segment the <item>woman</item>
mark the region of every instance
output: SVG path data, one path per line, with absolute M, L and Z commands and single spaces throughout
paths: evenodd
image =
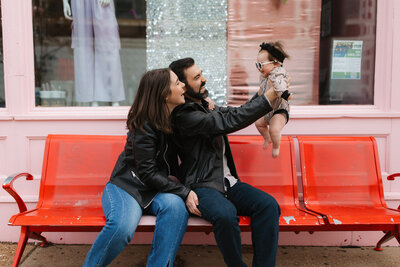
M 184 85 L 170 69 L 157 69 L 147 72 L 141 79 L 137 93 L 128 115 L 127 126 L 129 130 L 124 150 L 120 155 L 112 172 L 110 180 L 105 187 L 102 198 L 103 210 L 107 220 L 106 224 L 98 236 L 86 257 L 84 266 L 105 266 L 112 262 L 132 239 L 133 235 L 143 213 L 157 215 L 152 246 L 146 266 L 172 266 L 178 249 L 186 229 L 188 216 L 184 201 L 186 199 L 197 199 L 195 193 L 172 177 L 177 175 L 177 155 L 170 140 L 171 129 L 170 114 L 175 107 L 185 102 L 184 95 Z

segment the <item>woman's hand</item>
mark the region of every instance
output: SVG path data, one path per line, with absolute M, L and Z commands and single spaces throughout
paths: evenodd
M 208 102 L 209 106 L 210 111 L 211 110 L 214 110 L 215 106 L 215 102 L 209 97 L 207 97 L 203 99 Z
M 201 217 L 201 213 L 198 209 L 197 207 L 199 203 L 198 200 L 197 196 L 195 192 L 191 190 L 188 195 L 185 202 L 188 209 L 190 213 Z

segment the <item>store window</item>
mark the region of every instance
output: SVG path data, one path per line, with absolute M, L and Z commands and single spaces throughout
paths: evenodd
M 33 0 L 34 63 L 35 67 L 35 97 L 36 106 L 48 107 L 71 106 L 108 106 L 131 105 L 141 76 L 146 71 L 146 5 L 145 0 L 111 0 L 107 4 L 103 3 L 108 1 L 88 0 Z
M 241 104 L 248 100 L 259 88 L 259 74 L 254 66 L 260 43 L 273 40 L 281 40 L 290 58 L 284 62 L 284 66 L 288 71 L 291 77 L 291 90 L 296 94 L 291 104 L 298 105 L 320 105 L 348 104 L 369 105 L 373 104 L 374 90 L 375 49 L 376 29 L 376 13 L 377 5 L 376 0 L 304 0 L 300 1 L 230 0 L 228 7 L 228 88 L 227 101 L 231 104 Z
M 171 61 L 184 57 L 193 57 L 208 79 L 207 86 L 211 96 L 217 104 L 243 104 L 259 89 L 259 73 L 254 65 L 261 42 L 281 40 L 291 59 L 285 60 L 284 65 L 291 77 L 291 89 L 295 94 L 292 104 L 296 105 L 373 104 L 374 88 L 376 13 L 376 0 L 252 0 L 175 0 L 110 0 L 110 5 L 102 6 L 99 0 L 33 0 L 34 28 L 36 105 L 44 107 L 63 106 L 86 106 L 131 105 L 141 76 L 148 69 L 167 67 Z
M 225 103 L 226 95 L 226 34 L 227 0 L 206 0 L 202 1 L 188 0 L 171 1 L 165 0 L 111 0 L 110 5 L 105 7 L 100 5 L 98 0 L 34 0 L 33 11 L 35 66 L 36 105 L 44 107 L 64 106 L 131 105 L 141 76 L 148 69 L 167 67 L 171 61 L 184 57 L 193 57 L 209 79 L 210 96 L 219 104 Z M 71 10 L 72 18 L 64 14 L 64 9 Z
M 319 104 L 374 104 L 374 80 L 375 58 L 376 22 L 376 9 L 377 5 L 376 0 L 323 0 L 321 16 L 319 71 Z
M 4 108 L 5 106 L 5 97 L 4 78 L 4 69 L 3 50 L 3 45 L 2 28 L 2 20 L 0 20 L 0 108 Z M 1 2 L 0 4 L 0 15 L 1 13 Z

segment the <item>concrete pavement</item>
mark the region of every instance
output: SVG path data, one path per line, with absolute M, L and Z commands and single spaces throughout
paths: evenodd
M 277 266 L 353 266 L 365 267 L 369 266 L 390 267 L 396 267 L 400 266 L 400 247 L 384 247 L 382 252 L 374 251 L 372 247 L 314 247 L 292 246 L 280 246 L 278 250 Z M 62 267 L 68 267 L 81 266 L 84 260 L 86 254 L 90 247 L 89 245 L 62 245 L 56 244 L 46 248 L 42 248 L 37 245 L 29 244 L 26 249 L 20 267 L 39 267 L 43 266 Z M 203 267 L 225 266 L 221 254 L 216 246 L 204 246 L 182 245 L 179 250 L 174 266 L 179 267 Z M 150 245 L 129 245 L 110 266 L 144 267 L 148 253 L 150 249 Z M 16 243 L 0 243 L 0 267 L 6 267 L 11 266 L 16 247 Z M 252 251 L 251 246 L 243 246 L 243 259 L 251 267 Z

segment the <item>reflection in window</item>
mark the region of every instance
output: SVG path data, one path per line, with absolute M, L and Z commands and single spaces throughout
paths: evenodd
M 0 18 L 0 108 L 5 107 L 5 97 L 4 78 L 4 67 L 3 52 L 3 48 L 2 43 L 3 45 L 2 28 L 2 21 Z M 0 15 L 1 13 L 1 2 L 0 4 Z
M 373 104 L 374 85 L 376 23 L 376 0 L 314 0 L 292 1 L 273 1 L 255 0 L 251 1 L 241 0 L 228 1 L 228 90 L 227 100 L 229 104 L 241 104 L 248 100 L 259 88 L 258 79 L 259 74 L 254 65 L 261 42 L 281 40 L 290 57 L 284 64 L 291 76 L 291 90 L 296 94 L 291 104 L 300 105 L 339 104 Z
M 36 106 L 66 106 L 131 105 L 141 75 L 146 71 L 146 7 L 145 0 L 111 0 L 109 5 L 103 5 L 97 0 L 33 0 L 34 24 L 35 80 Z

